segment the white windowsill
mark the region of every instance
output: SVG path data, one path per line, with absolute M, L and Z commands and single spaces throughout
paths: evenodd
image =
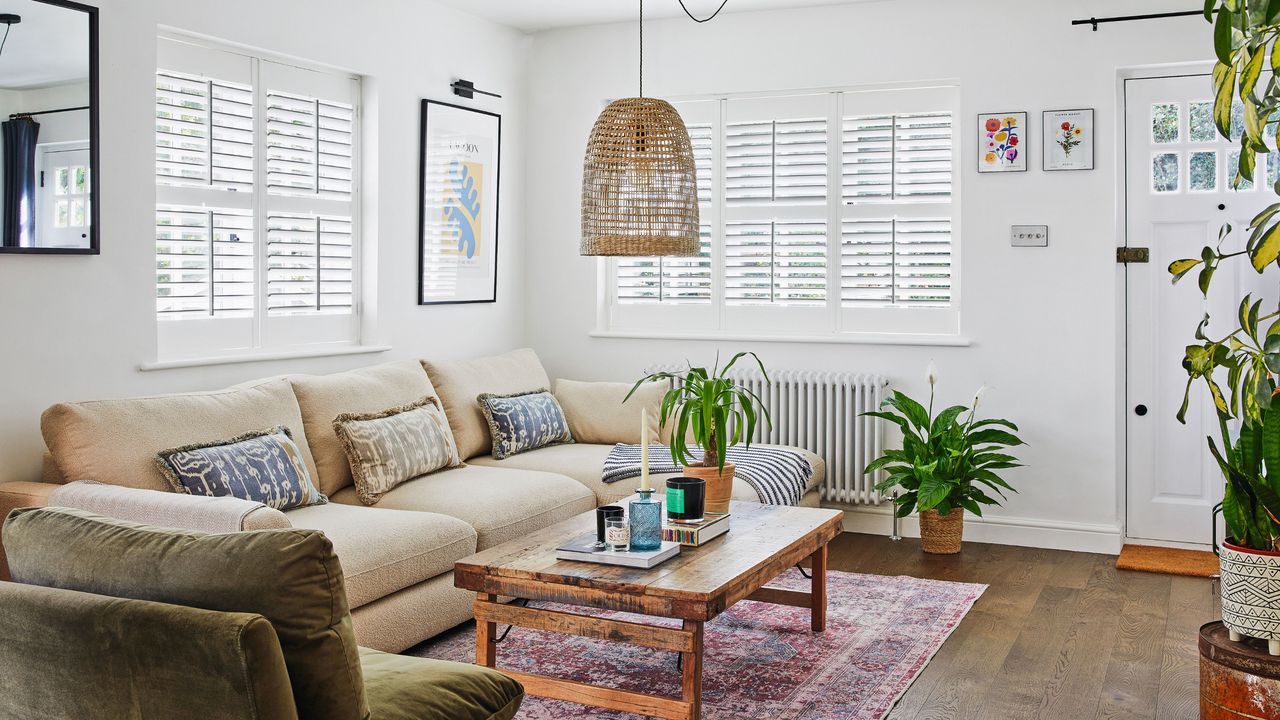
M 777 342 L 784 343 L 845 344 L 967 347 L 972 345 L 972 339 L 959 335 L 867 333 L 788 335 L 742 332 L 679 333 L 637 330 L 597 330 L 588 334 L 594 338 L 678 340 L 689 341 Z
M 142 371 L 149 371 L 206 366 L 296 359 L 381 353 L 391 350 L 391 345 L 361 345 L 286 351 L 249 353 L 236 355 L 203 357 L 142 363 L 138 368 Z

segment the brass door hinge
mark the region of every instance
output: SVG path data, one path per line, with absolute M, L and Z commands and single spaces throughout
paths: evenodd
M 1116 252 L 1116 262 L 1121 264 L 1140 263 L 1149 263 L 1149 248 L 1143 247 L 1117 247 Z

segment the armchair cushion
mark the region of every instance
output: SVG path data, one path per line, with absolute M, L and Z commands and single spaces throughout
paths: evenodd
M 259 613 L 270 620 L 279 638 L 300 717 L 321 720 L 348 720 L 369 716 L 341 568 L 329 540 L 319 531 L 294 529 L 218 534 L 158 529 L 70 509 L 31 508 L 15 510 L 4 524 L 5 548 L 15 582 L 227 612 Z
M 371 713 L 370 720 L 420 720 L 424 718 L 447 718 L 451 720 L 511 720 L 519 708 L 525 694 L 520 683 L 494 670 L 473 665 L 390 654 L 361 647 L 360 655 Z
M 78 720 L 85 718 L 221 718 L 229 720 L 298 720 L 289 678 L 275 630 L 260 614 L 227 613 L 156 602 L 120 598 L 24 584 L 0 583 L 0 699 L 0 717 L 16 720 Z

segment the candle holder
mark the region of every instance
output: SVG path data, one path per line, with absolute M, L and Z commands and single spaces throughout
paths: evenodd
M 636 490 L 640 498 L 629 502 L 630 542 L 632 551 L 648 551 L 660 549 L 662 541 L 662 502 L 653 498 L 654 492 L 651 488 Z

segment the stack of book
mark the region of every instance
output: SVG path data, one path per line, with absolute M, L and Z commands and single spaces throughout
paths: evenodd
M 697 547 L 727 532 L 730 526 L 730 514 L 708 513 L 701 523 L 688 523 L 668 520 L 663 527 L 663 540 L 675 542 L 685 546 Z

